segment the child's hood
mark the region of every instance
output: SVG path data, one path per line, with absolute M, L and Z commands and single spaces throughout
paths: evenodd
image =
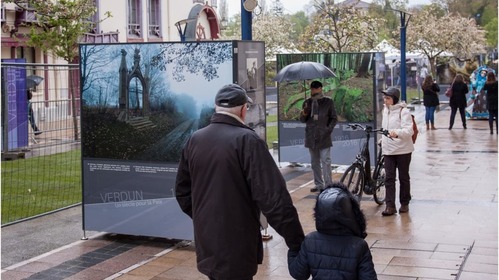
M 326 188 L 318 197 L 315 208 L 315 212 L 316 228 L 318 232 L 334 235 L 354 235 L 363 238 L 366 236 L 366 222 L 365 217 L 361 210 L 359 205 L 354 196 L 347 190 L 339 186 L 328 188 Z

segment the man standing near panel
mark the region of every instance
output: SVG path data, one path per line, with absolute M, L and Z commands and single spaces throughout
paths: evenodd
M 322 88 L 322 83 L 318 81 L 313 81 L 310 86 L 311 93 L 311 97 L 306 100 L 303 104 L 303 109 L 300 115 L 300 121 L 306 123 L 305 134 L 305 147 L 309 149 L 311 160 L 311 165 L 314 176 L 315 187 L 311 188 L 311 192 L 321 191 L 328 185 L 332 183 L 331 174 L 331 155 L 330 151 L 332 146 L 332 142 L 331 135 L 334 128 L 337 123 L 337 116 L 334 104 L 332 99 L 323 95 Z

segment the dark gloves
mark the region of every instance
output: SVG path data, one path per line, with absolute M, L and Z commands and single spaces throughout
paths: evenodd
M 311 109 L 310 102 L 305 101 L 303 104 L 303 109 L 302 111 L 303 115 L 310 115 L 311 111 Z

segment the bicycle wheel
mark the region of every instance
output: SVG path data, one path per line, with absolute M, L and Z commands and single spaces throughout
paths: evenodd
M 357 163 L 355 163 L 349 166 L 342 176 L 340 180 L 348 189 L 351 193 L 355 195 L 359 203 L 362 197 L 364 182 L 364 171 L 361 165 Z
M 386 198 L 385 181 L 385 177 L 386 175 L 384 165 L 384 158 L 382 158 L 378 163 L 376 167 L 375 173 L 373 177 L 373 181 L 374 180 L 376 184 L 376 188 L 374 193 L 373 194 L 374 199 L 377 204 L 380 205 L 384 204 Z

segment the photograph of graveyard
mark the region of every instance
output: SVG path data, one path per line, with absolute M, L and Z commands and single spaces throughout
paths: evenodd
M 214 111 L 214 98 L 218 89 L 224 85 L 232 82 L 233 56 L 231 42 L 194 42 L 190 43 L 151 43 L 95 45 L 80 45 L 80 63 L 82 110 L 81 122 L 82 140 L 82 154 L 84 158 L 89 158 L 162 162 L 178 162 L 183 145 L 193 132 L 209 124 L 210 118 Z

